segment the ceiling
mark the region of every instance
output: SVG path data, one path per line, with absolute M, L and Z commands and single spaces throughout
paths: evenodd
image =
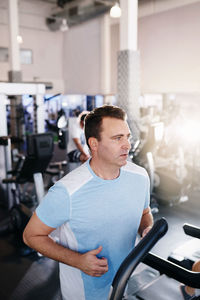
M 55 11 L 52 15 L 47 18 L 47 24 L 50 30 L 55 31 L 59 29 L 62 23 L 62 19 L 66 19 L 69 27 L 76 25 L 91 19 L 99 16 L 108 12 L 113 5 L 116 1 L 114 0 L 43 0 L 43 1 L 56 4 L 55 9 Z
M 53 11 L 51 15 L 46 19 L 46 23 L 50 30 L 55 31 L 61 29 L 62 24 L 63 20 L 67 20 L 67 25 L 70 27 L 79 24 L 107 13 L 117 0 L 38 0 L 53 4 Z M 161 12 L 166 10 L 173 9 L 180 6 L 187 5 L 192 3 L 199 2 L 200 0 L 142 0 L 138 0 L 141 10 L 141 16 L 157 13 Z

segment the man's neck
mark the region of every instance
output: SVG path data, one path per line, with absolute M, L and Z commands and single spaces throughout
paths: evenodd
M 94 173 L 99 177 L 105 180 L 112 180 L 118 178 L 120 174 L 120 168 L 115 166 L 111 167 L 110 165 L 109 167 L 103 163 L 100 162 L 93 158 L 90 161 L 90 166 Z

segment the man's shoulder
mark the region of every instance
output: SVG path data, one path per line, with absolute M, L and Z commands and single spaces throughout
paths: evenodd
M 77 191 L 78 190 L 93 178 L 93 177 L 89 170 L 87 166 L 87 162 L 78 167 L 63 177 L 59 182 L 63 184 L 67 189 L 70 195 Z
M 148 175 L 146 170 L 142 167 L 132 162 L 128 161 L 126 165 L 122 167 L 122 170 L 126 172 L 130 172 L 129 173 L 141 175 L 147 177 Z

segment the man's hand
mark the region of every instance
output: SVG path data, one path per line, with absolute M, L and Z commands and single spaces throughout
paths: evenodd
M 108 271 L 108 263 L 106 258 L 97 258 L 97 256 L 102 250 L 102 246 L 99 246 L 98 248 L 87 252 L 83 254 L 81 254 L 80 259 L 80 263 L 78 267 L 80 270 L 87 274 L 91 276 L 98 277 L 102 276 L 102 275 Z
M 138 232 L 142 238 L 145 236 L 152 227 L 153 225 L 153 217 L 149 206 L 148 208 L 144 209 L 143 212 L 141 219 L 140 224 L 138 231 Z
M 142 238 L 151 230 L 152 226 L 147 226 L 149 227 L 146 227 L 143 231 L 141 236 Z
M 90 157 L 90 156 L 84 153 L 81 153 L 80 157 L 80 161 L 83 163 L 89 159 Z

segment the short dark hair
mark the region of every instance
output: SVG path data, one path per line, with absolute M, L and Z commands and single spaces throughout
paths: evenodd
M 81 115 L 80 122 L 84 122 L 84 120 L 87 115 L 87 113 L 85 113 Z
M 110 118 L 114 118 L 122 120 L 126 120 L 126 114 L 124 110 L 116 106 L 110 105 L 103 105 L 103 106 L 96 108 L 88 114 L 87 115 L 84 121 L 85 121 L 85 133 L 86 143 L 90 149 L 88 141 L 90 137 L 94 137 L 98 140 L 102 139 L 101 138 L 100 134 L 102 130 L 102 122 L 103 118 L 109 117 Z

